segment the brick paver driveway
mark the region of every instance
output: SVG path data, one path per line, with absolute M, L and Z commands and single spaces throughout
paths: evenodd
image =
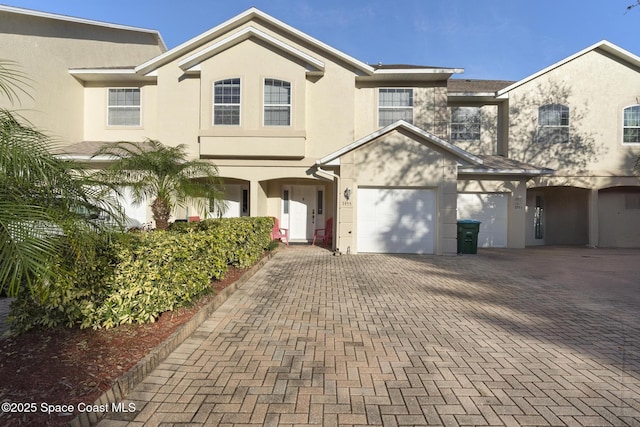
M 640 268 L 640 251 L 611 251 L 576 249 L 541 250 L 530 255 L 530 251 L 483 251 L 477 256 L 437 257 L 375 255 L 335 256 L 319 248 L 301 247 L 282 250 L 158 368 L 129 397 L 137 406 L 136 416 L 110 413 L 100 426 L 125 425 L 124 418 L 134 425 L 463 425 L 640 425 L 640 309 L 637 274 Z M 589 276 L 590 269 L 602 275 Z

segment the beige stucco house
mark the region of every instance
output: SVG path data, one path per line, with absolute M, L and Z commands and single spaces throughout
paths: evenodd
M 107 141 L 157 139 L 168 145 L 187 144 L 191 156 L 214 161 L 226 183 L 226 212 L 175 211 L 176 218 L 192 215 L 276 216 L 294 241 L 311 241 L 315 230 L 334 218 L 334 247 L 343 252 L 456 253 L 457 219 L 480 219 L 479 246 L 519 248 L 539 244 L 571 244 L 627 247 L 640 245 L 640 178 L 633 175 L 633 163 L 640 153 L 640 58 L 604 40 L 519 82 L 464 80 L 461 68 L 367 64 L 253 8 L 168 51 L 158 32 L 0 6 L 0 58 L 20 62 L 33 80 L 32 98 L 22 106 L 25 116 L 66 143 L 66 155 L 102 166 L 107 159 L 89 159 L 98 146 Z M 129 214 L 148 220 L 148 212 L 128 206 Z

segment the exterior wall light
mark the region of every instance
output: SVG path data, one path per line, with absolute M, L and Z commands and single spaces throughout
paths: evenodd
M 344 191 L 343 194 L 345 198 L 347 201 L 350 200 L 351 195 L 352 191 L 348 186 Z

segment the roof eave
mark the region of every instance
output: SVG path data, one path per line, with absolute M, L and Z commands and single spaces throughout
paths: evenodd
M 105 69 L 97 68 L 95 69 L 69 69 L 67 72 L 76 78 L 84 82 L 96 82 L 119 81 L 142 82 L 153 82 L 157 81 L 157 76 L 153 75 L 143 75 L 136 73 L 135 69 L 133 68 Z
M 152 34 L 157 37 L 158 43 L 165 52 L 167 49 L 166 45 L 160 33 L 156 30 L 110 23 L 106 22 L 74 17 L 58 14 L 27 9 L 4 5 L 0 5 L 0 11 L 8 12 L 37 17 L 87 25 L 98 26 L 114 29 Z
M 555 170 L 547 169 L 516 169 L 484 168 L 469 168 L 464 166 L 460 166 L 458 170 L 458 175 L 511 175 L 534 176 L 546 175 L 553 174 Z

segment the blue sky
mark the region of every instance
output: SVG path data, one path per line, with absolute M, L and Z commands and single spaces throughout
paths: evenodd
M 365 0 L 182 0 L 3 0 L 7 5 L 114 23 L 159 30 L 169 49 L 253 6 L 358 59 L 370 63 L 397 63 L 465 68 L 464 78 L 518 80 L 604 39 L 640 56 L 640 6 L 627 12 L 626 7 L 636 0 Z

